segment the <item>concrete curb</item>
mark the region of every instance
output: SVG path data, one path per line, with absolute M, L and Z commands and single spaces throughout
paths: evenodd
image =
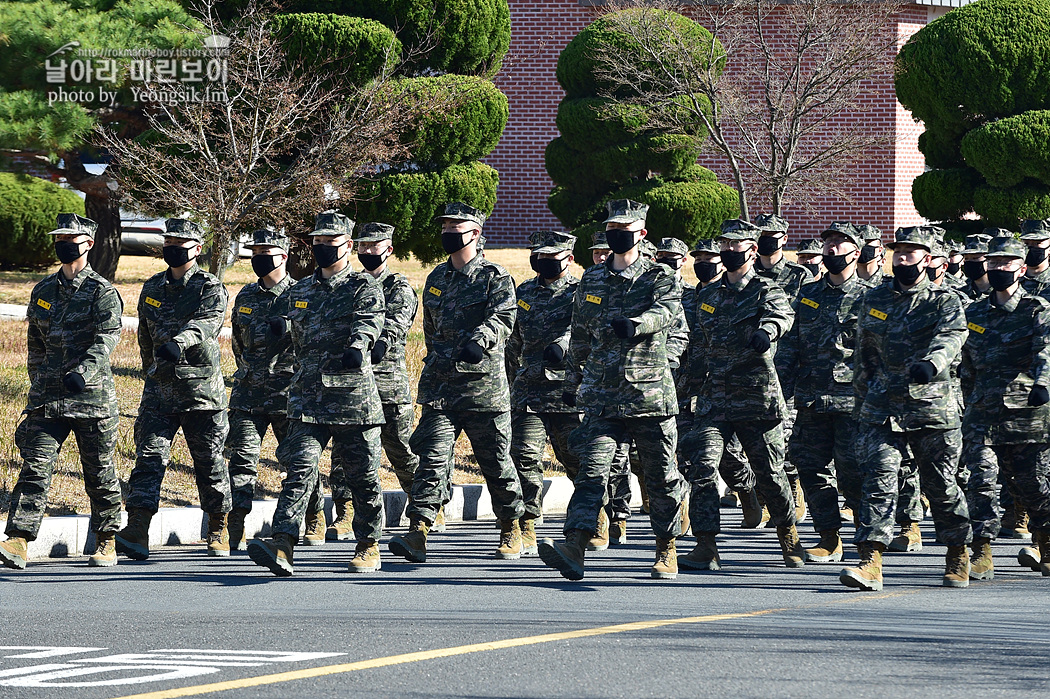
M 26 318 L 26 307 L 22 305 L 12 304 L 0 304 L 0 320 L 20 320 L 24 321 Z M 122 316 L 122 330 L 130 332 L 137 332 L 139 320 L 134 317 Z M 224 327 L 220 329 L 219 337 L 225 339 L 230 339 L 232 335 L 231 328 Z
M 45 517 L 37 539 L 29 544 L 30 559 L 57 558 L 93 553 L 95 546 L 94 535 L 89 530 L 89 515 Z M 198 508 L 161 508 L 151 521 L 149 540 L 151 548 L 199 543 L 207 536 L 204 513 Z M 451 523 L 480 520 L 495 520 L 485 484 L 453 486 L 451 500 L 445 507 L 446 520 Z M 545 515 L 564 515 L 573 490 L 572 482 L 566 476 L 544 480 L 543 511 Z M 248 537 L 269 535 L 277 499 L 255 500 L 252 510 L 246 520 L 246 533 Z M 384 527 L 389 528 L 408 525 L 405 513 L 408 498 L 402 490 L 384 490 Z M 636 480 L 632 474 L 632 506 L 638 506 L 641 500 Z M 326 517 L 330 522 L 334 519 L 332 499 L 326 495 Z M 122 524 L 127 515 L 122 512 Z

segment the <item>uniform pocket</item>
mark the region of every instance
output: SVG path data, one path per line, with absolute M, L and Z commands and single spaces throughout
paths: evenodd
M 321 376 L 322 385 L 327 388 L 336 388 L 353 389 L 359 386 L 362 380 L 362 371 L 356 371 L 351 373 L 323 374 Z
M 1028 404 L 1029 395 L 1034 384 L 1034 380 L 1026 374 L 1021 373 L 1003 390 L 1003 404 L 1008 410 L 1033 409 Z
M 213 370 L 211 366 L 183 365 L 174 365 L 174 375 L 178 379 L 191 379 L 206 378 L 210 376 Z
M 657 366 L 627 366 L 625 369 L 625 378 L 628 382 L 635 383 L 646 383 L 659 381 L 663 378 L 664 372 L 663 367 Z

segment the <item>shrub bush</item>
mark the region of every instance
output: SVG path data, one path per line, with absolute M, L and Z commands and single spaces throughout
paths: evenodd
M 57 213 L 73 213 L 84 215 L 84 201 L 75 193 L 46 180 L 26 175 L 7 173 L 0 173 L 0 268 L 22 267 L 39 268 L 49 266 L 57 261 L 49 232 L 54 230 Z
M 456 164 L 479 159 L 489 154 L 498 143 L 508 118 L 508 98 L 491 82 L 481 78 L 448 74 L 440 77 L 416 78 L 409 79 L 422 95 L 429 93 L 455 92 L 462 96 L 462 101 L 447 111 L 433 112 L 425 117 L 416 131 L 406 134 L 405 141 L 410 144 L 414 161 L 430 169 L 440 169 Z
M 312 62 L 330 62 L 337 69 L 344 69 L 346 73 L 339 77 L 349 85 L 363 85 L 373 78 L 386 66 L 396 66 L 401 54 L 401 45 L 391 29 L 374 20 L 344 15 L 311 13 L 274 16 L 272 24 L 273 35 L 285 41 L 286 50 L 291 61 L 301 60 L 308 65 Z
M 912 198 L 919 214 L 930 220 L 939 221 L 960 219 L 973 210 L 975 188 L 983 182 L 979 173 L 971 168 L 958 168 L 942 170 L 931 170 L 917 177 L 912 183 Z
M 1027 219 L 1041 219 L 1050 218 L 1050 187 L 1042 184 L 1028 181 L 1018 186 L 1006 189 L 1002 189 L 985 185 L 978 186 L 974 193 L 974 211 L 980 215 L 987 225 L 1004 228 L 1014 231 L 1019 230 L 1020 221 Z
M 1028 177 L 1050 185 L 1050 110 L 1034 110 L 1012 117 L 1005 118 L 970 131 L 962 141 L 962 153 L 968 164 L 977 169 L 990 185 L 997 187 L 1012 187 L 1020 184 Z

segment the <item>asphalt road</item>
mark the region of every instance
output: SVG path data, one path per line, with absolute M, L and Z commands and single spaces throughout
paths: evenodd
M 631 520 L 629 545 L 589 555 L 587 577 L 576 584 L 566 581 L 535 558 L 500 562 L 491 557 L 498 535 L 492 523 L 463 524 L 433 537 L 429 562 L 414 566 L 385 555 L 383 570 L 368 576 L 344 573 L 352 542 L 296 549 L 296 577 L 278 580 L 240 554 L 230 559 L 206 558 L 201 547 L 167 548 L 141 563 L 123 560 L 113 569 L 88 569 L 83 558 L 32 562 L 26 571 L 0 573 L 0 696 L 7 698 L 160 696 L 289 697 L 395 696 L 400 697 L 938 696 L 952 692 L 982 696 L 1050 693 L 1050 580 L 1015 564 L 1016 542 L 996 545 L 997 579 L 960 590 L 940 588 L 944 548 L 928 543 L 923 552 L 888 556 L 883 593 L 853 593 L 837 583 L 838 564 L 811 565 L 791 571 L 781 565 L 774 531 L 736 529 L 737 515 L 730 513 L 722 545 L 725 567 L 718 573 L 681 573 L 674 582 L 649 579 L 654 539 L 644 516 Z M 555 537 L 561 522 L 548 520 L 540 533 Z M 932 541 L 932 525 L 926 521 L 923 533 Z M 816 540 L 804 526 L 804 541 Z

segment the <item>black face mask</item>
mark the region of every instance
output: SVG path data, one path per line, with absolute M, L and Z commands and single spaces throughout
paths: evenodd
M 707 284 L 719 274 L 718 263 L 711 261 L 695 261 L 693 267 L 698 280 L 702 283 Z
M 316 244 L 312 246 L 312 252 L 317 266 L 323 269 L 334 265 L 345 257 L 346 251 L 339 255 L 339 249 L 343 245 L 337 246 L 322 244 Z
M 813 277 L 818 277 L 820 274 L 820 264 L 803 263 L 799 263 L 810 272 Z
M 1028 251 L 1025 260 L 1026 265 L 1033 267 L 1041 264 L 1047 257 L 1047 248 L 1041 248 L 1031 247 Z
M 988 270 L 987 273 L 989 282 L 992 288 L 996 291 L 1005 291 L 1015 283 L 1017 273 L 1013 271 L 1001 270 Z
M 833 275 L 838 275 L 844 272 L 847 267 L 850 263 L 847 259 L 847 254 L 835 255 L 825 255 L 823 258 L 823 263 L 828 272 Z
M 530 267 L 534 272 L 539 273 L 539 271 L 537 268 L 536 263 L 538 259 L 538 254 L 531 254 L 529 259 L 530 263 Z
M 962 264 L 962 270 L 964 275 L 971 280 L 976 280 L 986 275 L 986 271 L 985 262 L 981 261 L 964 261 Z
M 947 273 L 953 275 L 957 275 L 959 272 L 961 267 L 961 263 L 957 262 L 949 262 L 947 269 Z
M 680 270 L 684 262 L 684 258 L 678 257 L 657 257 L 656 261 L 674 271 Z
M 900 265 L 896 264 L 892 265 L 893 275 L 903 286 L 912 286 L 918 281 L 919 277 L 922 272 L 919 268 L 918 263 L 910 265 Z
M 781 247 L 781 238 L 770 236 L 760 236 L 758 239 L 758 254 L 762 256 L 773 256 Z
M 264 277 L 276 269 L 278 265 L 277 256 L 271 255 L 254 255 L 251 259 L 251 264 L 254 272 L 260 278 Z
M 731 271 L 735 271 L 741 268 L 747 261 L 747 251 L 733 251 L 725 250 L 720 253 L 721 261 L 726 270 Z
M 441 237 L 442 247 L 445 252 L 450 255 L 464 248 L 468 243 L 464 241 L 464 233 L 446 232 L 442 232 Z
M 567 264 L 566 259 L 555 259 L 545 258 L 545 259 L 536 259 L 534 268 L 541 278 L 546 279 L 554 279 L 559 277 L 566 268 Z
M 861 250 L 859 261 L 861 263 L 866 263 L 875 260 L 877 256 L 877 250 L 876 246 L 870 245 L 865 245 Z
M 379 268 L 386 260 L 388 256 L 382 255 L 358 253 L 358 258 L 365 270 L 369 271 L 373 271 Z
M 80 252 L 81 243 L 69 241 L 55 240 L 54 246 L 57 257 L 62 264 L 71 264 L 88 251 Z
M 171 245 L 163 247 L 162 252 L 164 261 L 172 268 L 180 267 L 188 263 L 191 259 L 189 255 L 191 248 L 187 248 Z
M 925 271 L 929 280 L 935 283 L 939 276 L 939 268 L 927 267 Z
M 625 254 L 637 245 L 639 241 L 635 237 L 635 231 L 631 231 L 620 229 L 611 229 L 606 232 L 607 243 L 612 251 L 617 254 Z

